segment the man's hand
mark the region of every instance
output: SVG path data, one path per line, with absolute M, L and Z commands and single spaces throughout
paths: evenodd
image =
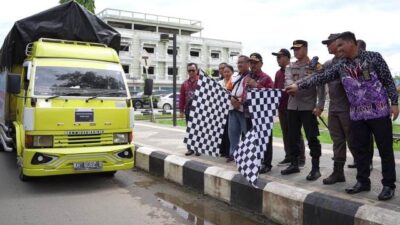
M 179 118 L 184 118 L 184 113 L 182 112 L 179 113 Z
M 391 113 L 393 121 L 396 120 L 399 114 L 399 109 L 398 105 L 392 105 L 391 108 Z
M 315 116 L 319 117 L 322 113 L 323 110 L 317 107 L 315 109 L 314 107 L 313 113 Z
M 231 98 L 231 102 L 234 108 L 234 109 L 239 110 L 241 105 L 241 101 L 240 100 L 235 98 Z
M 295 95 L 298 90 L 299 89 L 297 84 L 295 83 L 291 85 L 286 88 L 286 92 L 291 95 Z
M 246 85 L 249 87 L 253 88 L 257 87 L 257 82 L 253 79 L 249 79 L 251 78 L 247 79 Z

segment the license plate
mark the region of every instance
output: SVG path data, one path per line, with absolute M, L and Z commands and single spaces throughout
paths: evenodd
M 102 169 L 103 165 L 102 166 L 102 162 L 79 162 L 77 163 L 73 163 L 74 169 L 77 170 L 97 170 Z

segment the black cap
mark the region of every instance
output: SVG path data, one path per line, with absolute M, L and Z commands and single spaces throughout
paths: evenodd
M 323 40 L 322 43 L 323 44 L 329 44 L 333 41 L 337 39 L 340 35 L 340 33 L 333 33 L 331 34 L 330 34 L 327 40 Z
M 293 42 L 293 47 L 292 45 L 291 49 L 304 47 L 308 47 L 308 42 L 303 40 L 296 40 L 294 41 Z
M 291 58 L 291 54 L 290 54 L 289 50 L 288 50 L 284 48 L 279 51 L 280 52 L 274 53 L 273 51 L 272 55 L 276 56 L 280 56 L 282 55 L 286 56 L 290 59 Z
M 262 56 L 258 53 L 252 53 L 251 55 L 250 53 L 249 61 L 263 62 Z

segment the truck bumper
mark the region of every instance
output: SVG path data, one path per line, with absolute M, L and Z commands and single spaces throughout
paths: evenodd
M 134 164 L 134 144 L 127 144 L 125 145 L 104 146 L 73 148 L 53 148 L 31 149 L 24 149 L 22 163 L 22 171 L 24 175 L 33 177 L 38 176 L 46 176 L 70 174 L 95 173 L 102 172 L 107 172 L 133 168 Z M 78 163 L 84 163 L 86 162 L 98 162 L 101 164 L 101 168 L 77 169 L 74 165 Z M 39 155 L 46 159 L 52 158 L 51 161 L 43 163 L 38 162 L 38 155 Z M 125 151 L 130 151 L 131 155 L 120 157 L 125 154 L 118 154 Z

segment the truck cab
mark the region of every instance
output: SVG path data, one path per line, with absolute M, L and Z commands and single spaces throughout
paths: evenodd
M 6 150 L 16 150 L 21 179 L 25 181 L 28 177 L 99 172 L 111 174 L 118 170 L 132 168 L 134 164 L 134 147 L 133 140 L 134 112 L 126 79 L 116 51 L 103 44 L 86 42 L 42 38 L 26 46 L 26 59 L 22 65 L 13 65 L 12 70 L 2 73 L 7 79 L 8 89 L 14 89 L 19 84 L 19 91 L 4 91 L 3 105 L 4 123 L 0 124 L 0 132 L 1 146 Z

